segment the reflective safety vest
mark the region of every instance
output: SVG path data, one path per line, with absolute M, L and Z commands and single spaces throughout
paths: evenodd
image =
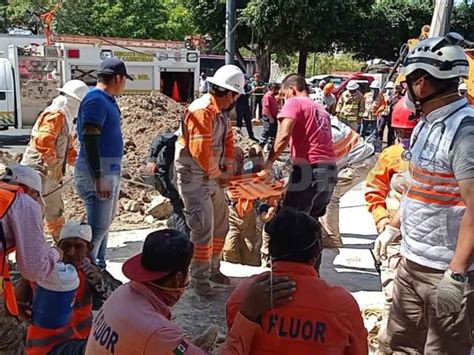
M 57 329 L 47 329 L 32 325 L 28 326 L 26 353 L 28 355 L 43 355 L 48 353 L 58 345 L 66 341 L 73 340 L 83 340 L 87 339 L 92 328 L 93 315 L 92 314 L 92 298 L 91 287 L 87 281 L 85 273 L 78 269 L 80 283 L 76 293 L 72 317 L 69 323 L 64 327 Z M 50 306 L 55 307 L 52 303 Z
M 415 129 L 409 154 L 411 158 L 410 166 L 411 184 L 402 203 L 402 232 L 403 238 L 401 252 L 404 257 L 418 264 L 435 269 L 444 270 L 448 268 L 456 247 L 460 226 L 466 207 L 461 195 L 459 186 L 451 166 L 450 153 L 453 142 L 459 127 L 463 120 L 468 117 L 474 117 L 474 108 L 470 107 L 464 99 L 439 109 L 429 114 Z
M 339 169 L 346 167 L 348 165 L 358 163 L 363 161 L 374 154 L 375 149 L 372 145 L 364 141 L 361 136 L 344 123 L 340 121 L 335 116 L 331 116 L 331 130 L 333 143 L 336 156 L 336 164 Z
M 21 187 L 15 186 L 0 182 L 0 240 L 2 248 L 0 252 L 1 263 L 0 272 L 0 290 L 3 294 L 6 310 L 13 316 L 19 316 L 19 311 L 16 299 L 14 289 L 10 276 L 10 271 L 8 261 L 8 255 L 16 250 L 14 246 L 7 248 L 7 245 L 1 220 L 3 219 L 15 200 L 16 194 L 23 191 Z

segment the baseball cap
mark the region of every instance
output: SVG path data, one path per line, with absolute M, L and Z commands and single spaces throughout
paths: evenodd
M 72 238 L 79 238 L 84 240 L 90 243 L 92 239 L 92 230 L 90 225 L 76 221 L 72 220 L 67 222 L 63 227 L 60 234 L 60 241 L 65 239 Z
M 45 206 L 45 203 L 42 194 L 42 182 L 41 175 L 37 171 L 32 168 L 28 166 L 18 164 L 14 164 L 7 167 L 5 175 L 2 177 L 2 181 L 7 183 L 14 184 L 22 184 L 38 192 L 40 197 L 39 203 Z
M 112 57 L 112 58 L 105 59 L 100 65 L 98 72 L 98 74 L 106 74 L 121 75 L 126 76 L 129 80 L 133 81 L 134 79 L 129 75 L 128 75 L 126 67 L 124 62 L 116 57 Z
M 134 256 L 129 259 L 123 264 L 122 271 L 125 276 L 130 280 L 144 283 L 161 279 L 173 273 L 185 270 L 188 268 L 192 258 L 194 249 L 194 245 L 185 234 L 177 230 L 171 229 L 157 230 L 148 235 L 144 243 L 142 253 Z

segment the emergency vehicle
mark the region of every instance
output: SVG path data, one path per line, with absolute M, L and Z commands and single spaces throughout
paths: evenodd
M 83 36 L 56 36 L 54 45 L 45 45 L 45 38 L 38 36 L 21 36 L 17 43 L 17 36 L 0 36 L 0 130 L 12 127 L 21 128 L 33 125 L 37 117 L 58 93 L 56 89 L 62 86 L 64 82 L 73 79 L 81 79 L 92 88 L 97 82 L 97 68 L 102 60 L 115 56 L 126 62 L 128 72 L 135 80 L 127 83 L 126 94 L 144 94 L 154 91 L 160 91 L 179 102 L 191 102 L 199 88 L 199 51 L 186 49 L 182 42 L 89 37 Z

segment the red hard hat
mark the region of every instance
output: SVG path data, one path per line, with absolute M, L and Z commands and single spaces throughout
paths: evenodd
M 393 110 L 391 121 L 393 128 L 406 129 L 414 129 L 418 122 L 418 119 L 415 118 L 414 112 L 407 107 L 405 102 L 406 98 L 404 97 L 398 101 Z

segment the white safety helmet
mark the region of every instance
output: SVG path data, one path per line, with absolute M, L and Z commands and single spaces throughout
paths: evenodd
M 243 73 L 240 68 L 234 65 L 224 65 L 215 72 L 214 76 L 206 78 L 208 82 L 222 88 L 236 92 L 240 94 L 245 94 L 245 78 Z
M 385 87 L 387 89 L 394 89 L 395 87 L 395 85 L 393 81 L 389 81 L 389 83 L 388 81 Z
M 360 86 L 359 85 L 358 83 L 354 81 L 351 81 L 347 84 L 346 89 L 349 90 L 358 90 Z
M 373 80 L 375 81 L 372 81 L 370 85 L 370 89 L 380 89 L 381 87 L 380 82 L 377 80 Z
M 443 37 L 436 37 L 428 38 L 418 43 L 418 45 L 411 50 L 405 59 L 403 65 L 401 72 L 405 77 L 420 69 L 425 71 L 434 77 L 442 80 L 465 77 L 468 77 L 469 68 L 469 64 L 463 49 L 460 44 L 464 41 L 461 35 L 454 33 L 450 33 Z
M 461 91 L 467 91 L 468 89 L 468 87 L 466 83 L 464 82 L 463 82 L 458 86 L 458 90 Z
M 57 89 L 58 91 L 75 99 L 81 102 L 83 98 L 84 98 L 88 91 L 88 87 L 87 86 L 83 81 L 79 80 L 70 80 L 64 84 L 62 88 Z

